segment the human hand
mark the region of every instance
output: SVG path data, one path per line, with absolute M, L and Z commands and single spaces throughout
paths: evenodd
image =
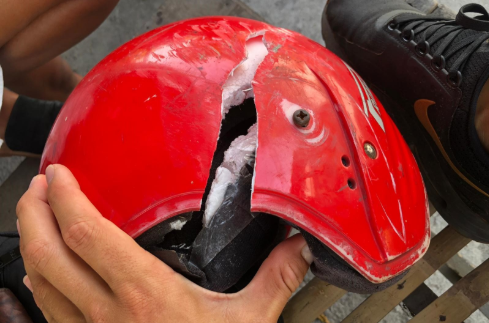
M 312 256 L 304 240 L 299 234 L 278 245 L 263 264 L 254 279 L 245 289 L 235 294 L 221 294 L 206 290 L 184 278 L 158 259 L 143 249 L 131 238 L 111 222 L 104 218 L 81 191 L 77 181 L 66 167 L 59 165 L 47 167 L 46 174 L 36 176 L 17 206 L 18 223 L 21 236 L 21 251 L 28 276 L 24 281 L 33 293 L 36 302 L 49 322 L 217 322 L 221 323 L 252 322 L 276 322 L 292 292 L 296 290 L 303 279 L 312 260 Z

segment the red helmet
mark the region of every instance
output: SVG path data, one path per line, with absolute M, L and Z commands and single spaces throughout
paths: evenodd
M 195 239 L 207 245 L 230 245 L 258 214 L 274 215 L 303 232 L 316 259 L 313 268 L 317 275 L 350 290 L 362 291 L 337 277 L 331 267 L 331 259 L 356 275 L 372 286 L 392 281 L 416 262 L 427 250 L 430 238 L 427 200 L 421 176 L 412 154 L 392 121 L 365 83 L 351 68 L 325 48 L 297 33 L 252 20 L 228 17 L 207 17 L 174 23 L 149 32 L 123 45 L 99 63 L 81 82 L 66 102 L 48 139 L 42 160 L 41 173 L 50 164 L 59 163 L 68 167 L 78 180 L 83 191 L 103 215 L 134 238 L 164 236 L 173 230 L 173 240 L 184 234 L 191 212 L 200 214 L 207 229 L 218 212 L 222 219 L 233 218 L 237 198 L 249 216 L 232 234 L 229 228 Z M 216 248 L 211 256 L 190 255 L 192 265 L 207 264 L 223 249 Z M 214 288 L 222 291 L 229 286 Z

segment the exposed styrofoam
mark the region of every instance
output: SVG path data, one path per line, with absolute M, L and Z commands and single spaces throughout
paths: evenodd
M 231 143 L 230 147 L 225 153 L 223 163 L 217 168 L 215 178 L 211 186 L 210 192 L 207 198 L 203 221 L 205 226 L 209 224 L 213 216 L 223 201 L 228 185 L 233 183 L 237 180 L 240 170 L 254 153 L 257 147 L 257 123 L 248 130 L 248 135 L 238 137 Z M 222 118 L 224 119 L 226 115 L 233 106 L 237 106 L 244 102 L 245 99 L 254 97 L 252 82 L 259 66 L 267 56 L 268 52 L 263 40 L 263 35 L 258 35 L 247 40 L 246 45 L 247 56 L 231 73 L 223 86 L 222 101 Z
M 170 224 L 171 229 L 174 230 L 181 230 L 183 227 L 187 222 L 188 221 L 182 220 L 176 220 Z
M 217 210 L 222 203 L 228 186 L 237 180 L 241 169 L 253 155 L 256 149 L 257 143 L 257 123 L 248 130 L 248 135 L 238 137 L 231 143 L 230 148 L 224 153 L 224 162 L 216 169 L 216 176 L 213 182 L 206 202 L 206 206 L 204 216 L 204 224 L 207 226 Z
M 257 71 L 258 67 L 267 55 L 268 51 L 263 41 L 263 36 L 258 36 L 248 40 L 246 44 L 247 58 L 238 65 L 231 73 L 223 86 L 222 103 L 223 119 L 231 107 L 239 105 L 246 99 L 254 97 L 252 85 L 252 81 Z

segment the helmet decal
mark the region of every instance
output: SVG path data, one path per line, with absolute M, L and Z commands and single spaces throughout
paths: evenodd
M 370 90 L 364 81 L 349 65 L 345 63 L 346 66 L 350 72 L 357 86 L 361 96 L 363 103 L 364 112 L 367 118 L 369 117 L 369 112 L 373 117 L 382 130 L 385 132 L 384 124 L 380 115 L 380 110 Z

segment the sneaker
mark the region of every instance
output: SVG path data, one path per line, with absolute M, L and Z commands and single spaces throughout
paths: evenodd
M 481 5 L 471 4 L 462 7 L 457 16 L 425 14 L 402 0 L 330 0 L 327 4 L 323 16 L 323 35 L 327 45 L 350 65 L 365 79 L 393 119 L 413 151 L 422 173 L 430 200 L 445 220 L 463 235 L 477 241 L 489 243 L 489 154 L 482 145 L 474 121 L 479 99 L 489 94 L 489 14 Z

